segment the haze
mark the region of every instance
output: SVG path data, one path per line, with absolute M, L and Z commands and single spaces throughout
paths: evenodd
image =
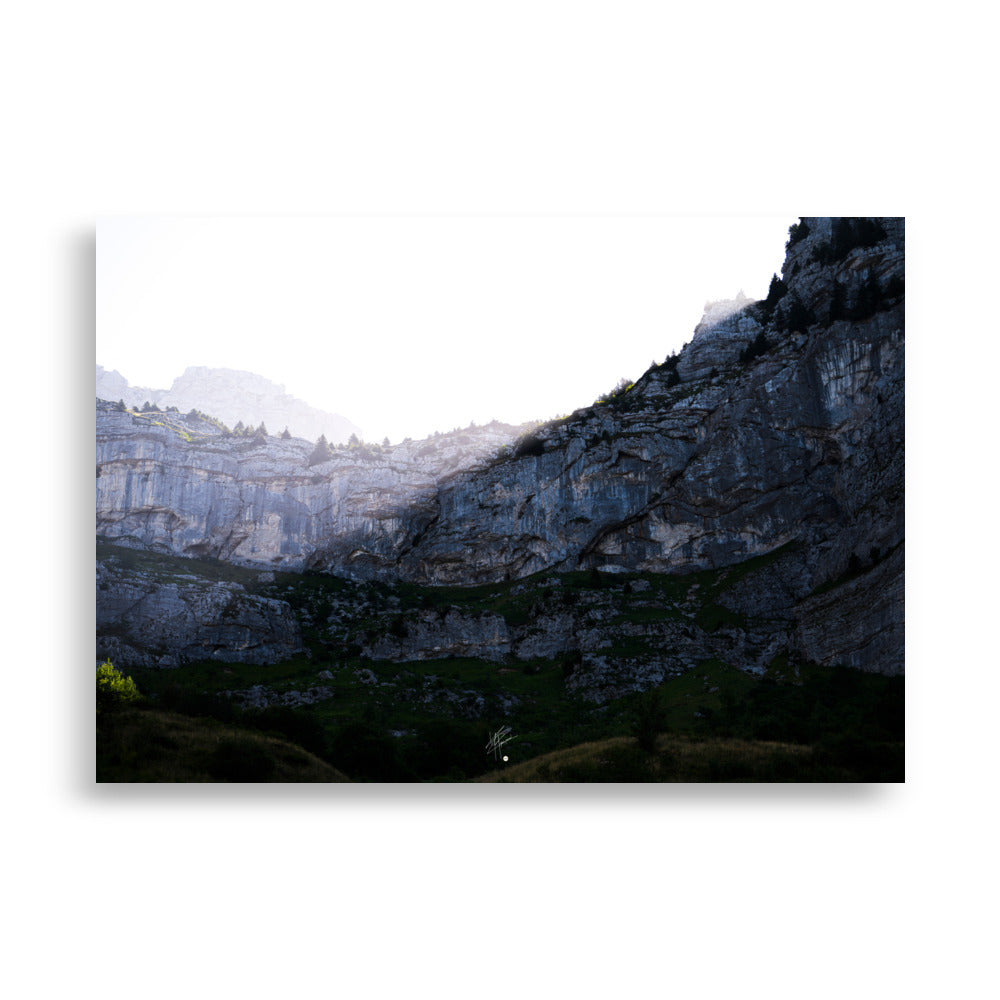
M 97 363 L 120 372 L 134 385 L 165 389 L 190 365 L 244 369 L 265 376 L 315 407 L 342 414 L 363 429 L 366 441 L 394 441 L 496 419 L 512 423 L 549 418 L 587 404 L 623 377 L 634 378 L 690 339 L 707 300 L 734 297 L 740 289 L 753 298 L 764 297 L 772 273 L 780 269 L 791 216 L 691 217 L 348 216 L 344 217 L 110 218 L 99 221 L 97 236 Z

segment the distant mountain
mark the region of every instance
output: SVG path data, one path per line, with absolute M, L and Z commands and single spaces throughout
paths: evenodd
M 117 370 L 109 371 L 96 365 L 96 397 L 112 401 L 122 400 L 131 407 L 139 407 L 146 401 L 162 407 L 175 406 L 183 413 L 195 408 L 232 426 L 238 422 L 257 427 L 262 421 L 273 435 L 288 427 L 291 435 L 313 441 L 323 434 L 331 443 L 346 442 L 352 434 L 363 437 L 361 429 L 341 415 L 320 410 L 286 393 L 283 386 L 253 373 L 225 368 L 189 367 L 173 383 L 169 390 L 132 386 Z

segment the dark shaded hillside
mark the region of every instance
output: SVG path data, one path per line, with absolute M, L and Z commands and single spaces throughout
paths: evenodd
M 903 739 L 903 679 L 815 665 L 770 643 L 773 624 L 767 616 L 739 614 L 725 607 L 726 595 L 769 569 L 782 553 L 731 569 L 682 575 L 574 573 L 472 588 L 350 582 L 323 574 L 279 574 L 272 583 L 248 580 L 248 593 L 285 603 L 299 625 L 304 650 L 293 659 L 263 664 L 201 660 L 168 669 L 121 664 L 156 707 L 285 737 L 357 781 L 468 780 L 496 766 L 486 747 L 490 734 L 507 725 L 514 735 L 508 750 L 513 763 L 589 741 L 631 736 L 642 718 L 650 718 L 645 699 L 658 697 L 652 730 L 701 741 L 723 739 L 789 743 L 827 753 L 850 752 L 854 765 L 834 773 L 799 758 L 798 780 L 870 780 L 888 751 L 883 747 Z M 139 553 L 145 573 L 175 574 L 189 561 Z M 484 619 L 502 626 L 510 640 L 506 648 L 484 645 Z M 248 572 L 219 564 L 217 572 L 228 579 Z M 888 780 L 902 780 L 901 751 L 889 753 L 899 763 Z
M 348 781 L 343 774 L 300 747 L 279 738 L 224 724 L 211 718 L 190 716 L 148 708 L 131 708 L 97 717 L 96 780 L 101 783 L 134 782 L 335 782 Z

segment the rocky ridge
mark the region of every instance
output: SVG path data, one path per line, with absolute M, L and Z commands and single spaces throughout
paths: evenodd
M 362 430 L 343 416 L 318 409 L 285 392 L 285 387 L 253 373 L 231 369 L 190 366 L 174 380 L 170 389 L 154 389 L 132 385 L 116 370 L 108 372 L 100 364 L 96 368 L 96 398 L 122 402 L 136 409 L 148 402 L 162 408 L 175 407 L 181 412 L 195 410 L 208 413 L 233 427 L 238 423 L 256 427 L 263 423 L 275 433 L 280 433 L 286 426 L 293 435 L 314 441 L 322 434 L 332 443 L 347 442 L 352 434 L 362 437 Z
M 664 625 L 653 639 L 666 649 L 688 648 L 693 656 L 725 654 L 751 671 L 783 649 L 817 662 L 895 673 L 903 671 L 904 221 L 807 218 L 794 228 L 780 277 L 765 302 L 713 303 L 678 359 L 651 368 L 628 390 L 515 438 L 515 428 L 478 429 L 467 442 L 411 442 L 383 454 L 345 452 L 314 468 L 308 465 L 309 442 L 233 440 L 98 403 L 98 533 L 119 542 L 189 555 L 209 555 L 245 565 L 319 569 L 359 581 L 401 579 L 428 585 L 503 583 L 544 571 L 602 570 L 604 574 L 721 572 L 764 556 L 774 558 L 720 595 L 719 603 L 736 615 L 766 617 L 770 624 L 713 633 Z M 387 631 L 365 642 L 366 656 L 400 661 L 459 654 L 490 659 L 578 651 L 581 657 L 574 684 L 604 696 L 623 684 L 647 684 L 689 666 L 680 656 L 608 660 L 600 649 L 624 633 L 565 609 L 538 609 L 531 629 L 481 614 L 409 615 L 399 636 Z
M 430 515 L 440 484 L 455 472 L 494 456 L 499 447 L 514 440 L 522 428 L 496 422 L 389 447 L 363 445 L 335 449 L 323 461 L 313 462 L 314 444 L 303 439 L 268 436 L 233 436 L 202 416 L 121 410 L 113 403 L 97 401 L 97 534 L 117 543 L 190 556 L 208 556 L 250 566 L 299 570 L 314 566 L 317 552 L 331 536 L 340 540 L 348 567 L 357 575 L 371 575 L 402 545 L 415 519 Z

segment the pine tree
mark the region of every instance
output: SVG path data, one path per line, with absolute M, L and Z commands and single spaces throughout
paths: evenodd
M 291 438 L 291 435 L 287 426 L 286 426 L 280 436 L 282 440 L 287 440 Z
M 324 435 L 321 434 L 317 441 L 313 451 L 309 459 L 308 464 L 310 467 L 316 464 L 319 464 L 328 460 L 332 457 L 332 450 Z
M 764 303 L 766 309 L 770 312 L 785 295 L 787 292 L 787 287 L 783 280 L 775 273 L 772 277 L 769 287 L 768 293 Z
M 785 247 L 787 251 L 792 246 L 806 237 L 810 231 L 804 220 L 800 217 L 799 222 L 790 226 L 788 232 L 788 240 Z
M 815 317 L 811 310 L 806 306 L 802 302 L 797 296 L 793 296 L 784 317 L 784 329 L 793 332 L 797 331 L 806 332 L 808 325 L 815 323 Z

